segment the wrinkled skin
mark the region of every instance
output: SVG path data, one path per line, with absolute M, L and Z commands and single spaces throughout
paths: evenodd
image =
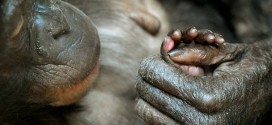
M 269 65 L 267 61 L 263 61 L 263 59 L 252 59 L 250 54 L 250 56 L 235 64 L 230 64 L 231 62 L 221 64 L 213 73 L 213 76 L 199 77 L 195 76 L 193 77 L 180 72 L 178 69 L 166 63 L 159 57 L 151 57 L 143 61 L 139 72 L 142 79 L 139 80 L 137 84 L 137 89 L 141 98 L 138 102 L 136 107 L 140 115 L 150 124 L 200 124 L 255 124 L 260 116 L 267 111 L 267 108 L 270 103 L 271 91 L 270 82 L 268 78 L 271 73 L 267 71 Z M 242 66 L 245 70 L 239 70 Z M 239 75 L 243 72 L 243 76 Z M 253 61 L 253 60 L 257 60 L 258 62 Z M 249 56 L 246 53 L 245 56 Z M 248 61 L 249 61 L 254 63 L 249 63 Z
M 143 0 L 145 1 L 137 0 L 69 0 L 70 3 L 76 6 L 89 16 L 97 27 L 101 43 L 101 58 L 100 72 L 94 87 L 79 103 L 84 107 L 84 111 L 72 114 L 69 118 L 72 124 L 79 125 L 85 124 L 104 125 L 141 125 L 145 124 L 143 120 L 140 119 L 134 109 L 135 100 L 137 96 L 134 86 L 136 80 L 137 72 L 140 61 L 148 55 L 156 53 L 160 46 L 161 40 L 168 31 L 168 27 L 167 23 L 162 24 L 160 23 L 166 20 L 166 16 L 157 2 L 153 0 Z
M 69 1 L 85 12 L 97 26 L 102 48 L 100 73 L 93 87 L 85 97 L 80 100 L 78 104 L 82 106 L 82 110 L 73 111 L 74 105 L 66 106 L 79 100 L 89 89 L 94 78 L 97 65 L 99 52 L 98 47 L 98 37 L 91 21 L 78 10 L 68 4 L 55 0 L 48 1 L 37 0 L 36 4 L 31 0 L 25 1 L 16 8 L 21 10 L 14 11 L 13 16 L 2 14 L 0 28 L 5 30 L 1 35 L 2 43 L 0 47 L 1 57 L 1 83 L 7 83 L 1 86 L 1 95 L 9 95 L 1 97 L 1 114 L 2 118 L 7 121 L 14 121 L 14 117 L 19 120 L 13 124 L 58 124 L 62 125 L 69 124 L 81 125 L 86 124 L 112 125 L 127 124 L 146 124 L 137 117 L 132 107 L 137 94 L 133 88 L 139 60 L 157 51 L 159 46 L 158 39 L 160 42 L 168 26 L 166 16 L 154 0 L 121 0 L 117 1 L 93 0 Z M 271 65 L 269 61 L 271 57 L 269 41 L 258 44 L 226 44 L 219 55 L 215 55 L 208 57 L 212 59 L 229 54 L 227 62 L 219 62 L 212 76 L 190 76 L 191 74 L 167 63 L 159 56 L 151 57 L 143 61 L 140 70 L 140 78 L 137 84 L 138 93 L 142 99 L 138 100 L 137 107 L 139 114 L 146 121 L 151 124 L 242 124 L 255 123 L 256 118 L 262 114 L 269 103 L 270 92 L 269 79 Z M 181 24 L 175 18 L 169 18 L 173 29 L 194 26 L 211 29 L 223 35 L 232 42 L 243 38 L 232 31 L 240 28 L 229 26 L 232 22 L 225 21 L 217 11 L 206 6 L 202 7 L 187 1 L 182 1 L 188 8 L 181 4 L 176 4 L 187 14 L 179 14 L 183 20 Z M 169 13 L 173 7 L 169 1 L 163 2 L 169 2 L 171 6 L 165 6 L 169 16 L 173 17 L 174 13 L 180 13 L 179 10 Z M 195 11 L 199 12 L 193 22 L 189 15 Z M 85 38 L 78 44 L 72 44 L 76 38 Z M 6 1 L 1 1 L 1 10 L 5 8 Z M 200 51 L 209 54 L 215 51 L 205 50 Z M 21 1 L 9 1 L 15 5 Z M 176 27 L 174 21 L 177 25 L 186 24 L 180 27 Z M 33 77 L 33 73 L 42 75 Z M 30 8 L 41 8 L 35 11 Z M 206 17 L 217 17 L 211 20 Z M 87 33 L 80 37 L 81 32 Z M 208 61 L 204 65 L 212 64 Z M 61 42 L 52 42 L 52 39 Z M 63 40 L 69 43 L 62 44 Z M 13 108 L 20 104 L 19 108 Z M 46 15 L 40 14 L 39 10 Z M 189 49 L 185 47 L 183 51 Z M 50 75 L 51 71 L 55 75 Z M 63 56 L 59 53 L 63 52 Z
M 64 106 L 72 104 L 76 102 L 83 96 L 84 96 L 91 86 L 96 76 L 98 68 L 98 61 L 100 50 L 100 45 L 97 31 L 93 24 L 85 14 L 68 3 L 57 0 L 5 0 L 1 2 L 1 35 L 0 56 L 1 60 L 0 65 L 0 81 L 1 85 L 0 90 L 1 95 L 0 112 L 0 116 L 1 124 L 47 124 L 59 124 L 63 125 L 62 120 L 56 120 L 57 118 L 62 119 L 61 109 L 54 112 L 56 107 Z M 68 114 L 69 110 L 65 112 Z
M 4 124 L 50 124 L 56 125 L 59 124 L 63 125 L 68 124 L 80 125 L 91 124 L 107 125 L 146 124 L 137 115 L 133 107 L 137 95 L 134 88 L 139 62 L 148 54 L 153 53 L 159 48 L 161 40 L 168 30 L 168 26 L 165 13 L 157 2 L 153 0 L 147 0 L 143 2 L 140 0 L 129 0 L 115 1 L 97 0 L 69 1 L 81 9 L 90 17 L 92 21 L 79 11 L 70 5 L 64 2 L 56 0 L 44 1 L 46 0 L 30 1 L 10 1 L 1 2 L 4 21 L 2 19 L 1 26 L 5 29 L 5 34 L 1 34 L 1 38 L 5 39 L 0 47 L 4 52 L 1 59 L 8 61 L 1 63 L 1 81 L 8 83 L 7 86 L 0 86 L 3 88 L 2 95 L 8 95 L 12 93 L 11 97 L 5 97 L 1 100 L 8 100 L 1 105 L 9 105 L 1 107 L 2 116 L 8 122 Z M 102 48 L 98 78 L 93 82 L 96 75 L 99 51 L 98 35 L 101 39 L 101 46 Z M 11 86 L 16 82 L 20 85 L 26 85 L 20 88 L 17 86 Z M 10 15 L 6 10 L 13 9 L 13 3 L 15 9 Z M 13 41 L 18 44 L 4 45 Z M 95 24 L 98 30 L 98 34 L 93 25 L 92 20 Z M 16 114 L 18 120 L 12 120 Z M 12 103 L 10 103 L 10 98 L 14 99 Z M 15 93 L 11 90 L 20 90 Z M 23 105 L 18 108 L 13 108 L 19 105 Z M 10 68 L 5 69 L 8 65 L 11 65 Z M 11 112 L 10 117 L 6 115 Z M 22 112 L 17 115 L 17 111 Z M 164 25 L 160 24 L 164 21 Z M 18 65 L 22 62 L 22 66 Z M 14 103 L 14 107 L 10 105 Z
M 225 43 L 224 38 L 220 35 L 209 30 L 203 29 L 198 31 L 195 27 L 184 30 L 186 31 L 177 30 L 170 32 L 163 42 L 161 48 L 161 54 L 162 58 L 168 63 L 178 68 L 183 72 L 193 76 L 206 75 L 211 75 L 214 69 L 214 66 L 229 59 L 229 53 L 225 53 L 224 48 L 225 50 Z
M 190 54 L 190 46 L 182 46 L 179 51 L 193 55 L 201 55 L 206 54 L 208 59 L 202 62 L 198 61 L 189 61 L 189 65 L 210 66 L 214 68 L 210 75 L 199 74 L 194 76 L 188 71 L 181 69 L 175 65 L 171 64 L 169 61 L 165 60 L 164 55 L 160 56 L 153 56 L 146 59 L 141 63 L 139 71 L 139 77 L 136 88 L 140 98 L 137 102 L 136 109 L 138 113 L 147 123 L 156 125 L 159 124 L 183 124 L 187 125 L 206 124 L 255 124 L 260 124 L 266 114 L 270 110 L 271 104 L 271 71 L 272 65 L 271 60 L 272 56 L 271 45 L 271 40 L 265 35 L 260 36 L 259 34 L 264 34 L 269 32 L 259 32 L 255 31 L 248 35 L 250 40 L 255 40 L 254 43 L 241 43 L 239 44 L 227 43 L 220 49 L 220 53 L 216 54 L 211 54 L 219 50 L 205 49 L 211 47 L 203 44 L 203 47 L 196 48 L 200 50 Z M 232 10 L 230 6 L 230 12 L 239 12 L 230 14 L 235 15 L 230 22 L 233 26 L 237 34 L 233 34 L 239 38 L 237 39 L 246 40 L 245 33 L 239 32 L 242 28 L 236 26 L 238 15 L 239 13 L 243 19 L 248 17 L 243 17 L 244 12 Z M 269 24 L 263 23 L 259 25 L 264 25 L 269 27 Z M 258 25 L 255 21 L 249 23 L 251 24 Z M 180 11 L 176 12 L 182 15 L 184 14 Z M 266 39 L 261 41 L 255 41 L 259 39 Z M 251 18 L 256 18 L 256 16 L 252 15 Z M 233 2 L 228 5 L 235 5 Z M 187 22 L 180 22 L 180 25 Z M 266 8 L 260 8 L 264 11 Z M 205 24 L 205 21 L 199 24 Z M 243 2 L 241 0 L 237 3 Z M 230 1 L 223 1 L 227 3 Z M 240 21 L 244 23 L 242 19 Z M 217 60 L 218 58 L 223 60 Z M 183 65 L 188 65 L 188 63 Z

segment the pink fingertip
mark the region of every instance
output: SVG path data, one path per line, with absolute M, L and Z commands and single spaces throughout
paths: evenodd
M 224 38 L 218 37 L 217 39 L 216 37 L 216 42 L 220 44 L 223 44 L 225 42 Z
M 167 52 L 168 52 L 174 48 L 174 42 L 171 38 L 167 36 L 167 38 L 166 36 L 163 44 L 163 49 Z
M 174 41 L 179 41 L 181 39 L 182 35 L 181 31 L 178 29 L 176 30 L 175 30 L 171 36 Z

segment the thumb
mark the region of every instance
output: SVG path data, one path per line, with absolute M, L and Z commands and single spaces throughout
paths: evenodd
M 239 48 L 237 44 L 224 43 L 226 44 L 219 46 L 206 45 L 198 44 L 183 44 L 178 47 L 178 48 L 173 50 L 168 53 L 170 59 L 174 62 L 179 64 L 188 65 L 192 65 L 205 66 L 219 64 L 223 62 L 229 61 L 235 59 L 238 54 L 239 51 L 238 50 Z

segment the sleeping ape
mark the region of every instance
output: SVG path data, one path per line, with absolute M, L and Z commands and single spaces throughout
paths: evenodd
M 271 59 L 270 40 L 249 44 L 236 44 L 224 43 L 222 35 L 226 41 L 236 42 L 245 38 L 240 34 L 246 34 L 236 24 L 241 10 L 235 17 L 234 8 L 244 2 L 232 2 L 228 1 L 212 2 L 170 0 L 166 1 L 160 0 L 167 13 L 166 15 L 157 0 L 67 0 L 80 9 L 78 9 L 67 3 L 59 0 L 1 0 L 1 19 L 0 72 L 1 85 L 0 90 L 0 120 L 2 125 L 70 125 L 142 125 L 147 123 L 152 124 L 253 124 L 257 123 L 270 105 L 270 89 Z M 136 87 L 140 98 L 137 102 L 136 108 L 143 121 L 137 115 L 133 107 L 137 95 L 134 85 L 140 60 L 150 54 L 158 53 L 160 43 L 169 27 L 176 29 L 194 26 L 201 28 L 207 28 L 220 33 L 217 34 L 207 30 L 190 29 L 183 31 L 172 31 L 163 43 L 161 51 L 162 56 L 154 56 L 146 59 L 140 64 L 139 77 Z M 220 9 L 221 4 L 228 8 L 226 12 Z M 254 40 L 261 37 L 252 33 Z M 241 19 L 239 24 L 249 24 Z M 256 34 L 267 34 L 268 30 Z M 204 37 L 214 35 L 214 40 L 210 37 Z M 101 41 L 101 56 L 99 47 Z M 263 39 L 268 35 L 261 35 Z M 189 54 L 184 58 L 184 53 Z M 261 22 L 265 26 L 269 24 Z M 232 20 L 227 20 L 230 16 Z

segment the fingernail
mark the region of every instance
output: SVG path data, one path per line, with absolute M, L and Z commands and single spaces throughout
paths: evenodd
M 182 55 L 181 51 L 175 50 L 168 52 L 168 54 L 170 57 L 174 57 Z

